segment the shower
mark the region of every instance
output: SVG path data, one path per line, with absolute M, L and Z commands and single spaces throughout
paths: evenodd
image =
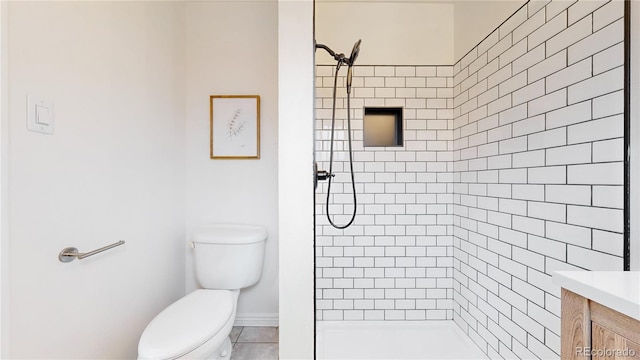
M 334 228 L 341 229 L 345 229 L 351 225 L 355 220 L 357 209 L 357 200 L 353 164 L 352 137 L 351 133 L 350 98 L 352 83 L 353 72 L 352 68 L 359 53 L 361 40 L 358 40 L 353 46 L 351 54 L 348 58 L 342 53 L 338 54 L 325 45 L 316 43 L 315 47 L 326 50 L 337 62 L 334 78 L 332 113 L 329 168 L 328 172 L 323 170 L 317 171 L 317 164 L 314 168 L 315 173 L 314 176 L 315 186 L 317 187 L 317 180 L 328 180 L 326 207 L 326 214 L 328 221 Z M 337 82 L 339 71 L 342 65 L 348 66 L 346 82 L 347 102 L 347 122 L 348 148 L 353 199 L 353 212 L 350 221 L 344 225 L 338 225 L 333 221 L 329 212 L 329 206 L 331 191 L 332 179 L 335 175 L 333 171 L 334 141 L 335 128 L 336 106 Z

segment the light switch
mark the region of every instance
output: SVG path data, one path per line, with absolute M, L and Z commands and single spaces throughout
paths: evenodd
M 53 135 L 55 122 L 53 104 L 33 95 L 27 95 L 27 129 L 30 131 Z
M 49 111 L 48 107 L 44 106 L 41 104 L 36 104 L 36 123 L 43 125 L 50 125 L 50 120 Z

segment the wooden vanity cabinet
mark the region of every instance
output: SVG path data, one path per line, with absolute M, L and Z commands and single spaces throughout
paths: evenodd
M 599 359 L 615 360 L 640 359 L 640 321 L 618 312 L 563 288 L 561 302 L 561 359 Z

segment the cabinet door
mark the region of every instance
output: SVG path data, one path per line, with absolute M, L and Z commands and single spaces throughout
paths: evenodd
M 592 346 L 591 351 L 592 359 L 605 360 L 617 360 L 640 359 L 640 345 L 594 322 L 592 324 Z

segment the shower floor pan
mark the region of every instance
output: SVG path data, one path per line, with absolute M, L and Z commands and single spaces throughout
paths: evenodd
M 489 359 L 453 321 L 433 320 L 435 321 L 317 321 L 316 349 L 318 360 L 377 359 L 396 360 L 407 359 L 443 359 L 474 360 Z

